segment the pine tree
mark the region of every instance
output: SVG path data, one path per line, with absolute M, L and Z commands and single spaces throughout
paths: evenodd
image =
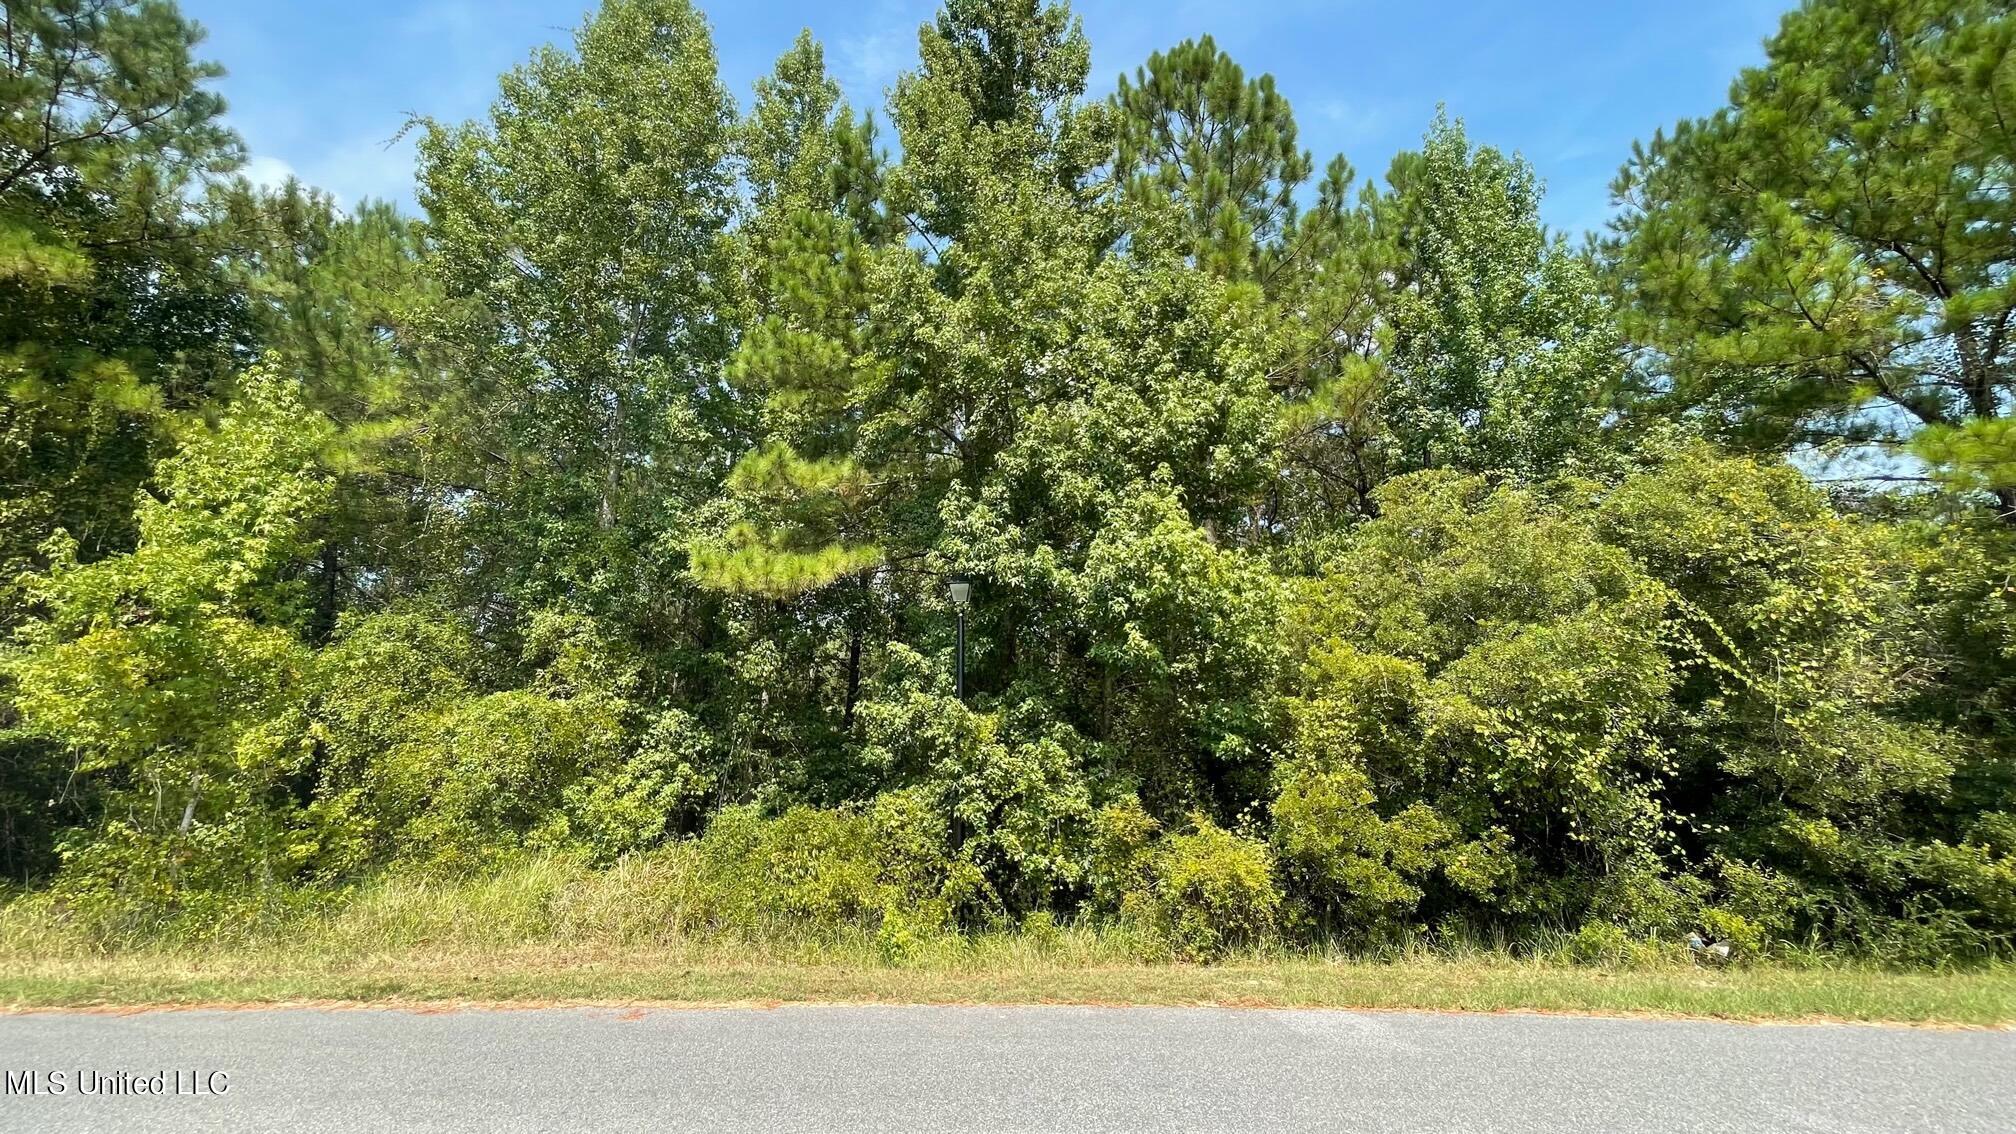
M 823 52 L 807 32 L 801 35 L 770 76 L 758 81 L 755 107 L 742 127 L 753 207 L 740 244 L 752 261 L 749 328 L 729 366 L 729 381 L 755 409 L 753 447 L 740 458 L 726 485 L 730 497 L 710 533 L 694 543 L 692 573 L 710 586 L 732 593 L 791 597 L 874 566 L 881 556 L 861 524 L 866 477 L 853 461 L 857 411 L 875 381 L 866 281 L 879 239 L 888 236 L 879 208 L 880 160 L 872 149 L 872 124 L 856 124 L 823 66 Z
M 1202 267 L 1233 279 L 1268 278 L 1265 260 L 1287 254 L 1280 246 L 1297 225 L 1296 193 L 1314 168 L 1308 153 L 1297 148 L 1297 130 L 1290 105 L 1276 90 L 1271 74 L 1248 80 L 1242 68 L 1207 36 L 1152 55 L 1131 83 L 1123 74 L 1113 101 L 1117 122 L 1116 176 L 1138 208 L 1175 207 L 1189 255 Z
M 713 726 L 730 741 L 724 790 L 740 794 L 770 782 L 804 783 L 809 761 L 832 756 L 853 726 L 871 627 L 881 626 L 869 578 L 883 558 L 876 518 L 880 492 L 854 458 L 862 407 L 873 398 L 880 373 L 872 358 L 877 326 L 869 311 L 869 276 L 879 255 L 907 255 L 887 248 L 895 230 L 882 202 L 884 157 L 875 150 L 872 117 L 855 118 L 824 68 L 822 50 L 803 32 L 768 77 L 758 80 L 753 110 L 740 129 L 751 202 L 736 243 L 748 266 L 746 330 L 726 371 L 737 400 L 748 407 L 745 448 L 725 481 L 723 495 L 701 511 L 687 547 L 691 577 L 722 598 L 718 700 Z
M 227 248 L 200 204 L 202 187 L 241 161 L 239 140 L 221 124 L 223 101 L 210 87 L 222 69 L 193 57 L 203 32 L 169 4 L 151 0 L 10 0 L 0 32 L 5 81 L 0 81 L 0 630 L 15 620 L 14 580 L 19 572 L 42 562 L 34 549 L 58 527 L 71 533 L 86 560 L 122 549 L 133 540 L 132 495 L 168 442 L 167 414 L 201 405 L 250 355 L 254 331 L 222 265 Z
M 1998 0 L 1815 0 L 1785 17 L 1762 66 L 1746 69 L 1732 87 L 1729 107 L 1656 136 L 1624 168 L 1613 189 L 1623 210 L 1609 241 L 1633 335 L 1656 351 L 1650 404 L 1694 413 L 1716 436 L 1762 450 L 1843 442 L 1893 453 L 1929 426 L 1926 455 L 1981 462 L 2016 393 L 2015 296 L 2008 284 L 2016 227 L 2007 174 L 2016 158 L 2016 127 L 2002 110 L 2016 95 L 2016 20 Z M 2004 510 L 2016 515 L 2016 485 L 1992 483 Z M 1957 430 L 1973 430 L 1973 441 L 1956 448 Z
M 419 225 L 386 202 L 364 201 L 346 216 L 328 196 L 290 181 L 278 190 L 260 190 L 242 182 L 214 194 L 234 247 L 229 265 L 256 327 L 266 365 L 297 380 L 305 403 L 337 426 L 321 456 L 335 479 L 335 500 L 327 511 L 314 574 L 315 608 L 311 636 L 320 643 L 333 632 L 339 612 L 423 590 L 440 573 L 443 554 L 430 513 L 433 499 L 428 447 L 435 407 L 444 397 L 439 367 L 420 355 L 414 325 L 439 299 L 422 265 Z

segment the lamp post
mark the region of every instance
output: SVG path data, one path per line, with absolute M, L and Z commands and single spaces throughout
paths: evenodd
M 963 703 L 964 695 L 964 677 L 965 629 L 966 609 L 970 600 L 971 583 L 961 576 L 954 576 L 948 584 L 948 595 L 955 609 L 957 622 L 955 658 L 955 694 Z

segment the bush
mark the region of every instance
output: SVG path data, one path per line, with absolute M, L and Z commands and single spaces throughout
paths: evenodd
M 1275 803 L 1276 838 L 1297 889 L 1325 924 L 1348 929 L 1397 925 L 1416 910 L 1432 923 L 1453 915 L 1528 927 L 1579 921 L 1587 912 L 1605 860 L 1624 861 L 1664 820 L 1658 787 L 1665 763 L 1657 732 L 1677 675 L 1661 644 L 1670 593 L 1620 550 L 1603 545 L 1585 524 L 1556 512 L 1540 494 L 1447 471 L 1397 478 L 1378 491 L 1383 514 L 1354 531 L 1339 555 L 1305 591 L 1294 620 L 1304 660 L 1289 699 L 1290 755 Z
M 418 869 L 451 872 L 481 869 L 528 846 L 557 850 L 569 845 L 567 818 L 561 810 L 568 789 L 588 772 L 620 767 L 624 740 L 620 706 L 610 699 L 589 697 L 562 701 L 519 689 L 470 699 L 418 722 L 403 742 L 386 754 L 376 776 L 377 802 L 400 861 Z
M 561 808 L 568 821 L 567 836 L 582 845 L 599 861 L 606 862 L 656 845 L 669 833 L 699 817 L 706 796 L 715 781 L 707 770 L 706 740 L 694 718 L 678 709 L 656 713 L 628 753 L 607 770 L 590 766 L 562 792 Z
M 1559 952 L 1563 958 L 1574 964 L 1625 967 L 1655 964 L 1662 959 L 1662 950 L 1653 942 L 1636 937 L 1624 927 L 1609 922 L 1593 921 L 1585 924 L 1569 936 Z
M 49 913 L 83 939 L 103 947 L 136 946 L 162 942 L 225 944 L 272 930 L 300 910 L 314 906 L 324 895 L 294 886 L 284 872 L 271 871 L 272 862 L 299 861 L 306 846 L 300 833 L 265 809 L 252 809 L 177 832 L 155 832 L 136 824 L 115 822 L 91 831 L 73 831 L 62 849 L 64 868 L 47 891 L 32 897 L 47 900 Z
M 867 740 L 862 759 L 885 769 L 916 793 L 908 806 L 936 811 L 945 821 L 946 857 L 971 866 L 943 891 L 954 912 L 971 923 L 1038 908 L 1083 882 L 1092 806 L 1081 766 L 1082 739 L 1068 726 L 1046 722 L 1049 714 L 1025 703 L 1000 712 L 977 712 L 944 694 L 916 692 L 864 702 L 861 711 Z
M 884 883 L 892 892 L 892 899 L 935 925 L 943 922 L 948 914 L 943 908 L 950 866 L 948 861 L 949 817 L 936 806 L 935 793 L 927 787 L 916 787 L 883 793 L 875 799 L 868 812 L 872 850 Z
M 1086 554 L 1084 570 L 1075 581 L 1090 642 L 1086 656 L 1110 691 L 1104 707 L 1104 733 L 1127 738 L 1119 758 L 1151 808 L 1166 816 L 1201 806 L 1223 814 L 1264 790 L 1267 776 L 1261 747 L 1272 737 L 1268 700 L 1280 667 L 1279 582 L 1256 557 L 1221 547 L 1190 519 L 1176 493 L 1160 485 L 1143 488 L 1115 507 Z
M 1456 829 L 1424 804 L 1415 803 L 1388 820 L 1377 813 L 1368 775 L 1347 764 L 1325 772 L 1301 766 L 1284 775 L 1284 785 L 1273 806 L 1275 848 L 1299 897 L 1311 904 L 1326 927 L 1363 936 L 1379 934 L 1414 912 L 1422 896 L 1421 882 L 1444 861 L 1444 851 Z
M 318 863 L 323 878 L 344 878 L 367 866 L 395 860 L 405 868 L 439 872 L 479 870 L 524 850 L 583 851 L 601 863 L 645 849 L 699 820 L 702 800 L 713 785 L 707 737 L 693 716 L 673 707 L 649 711 L 629 699 L 636 683 L 634 660 L 595 623 L 579 615 L 542 612 L 529 619 L 523 661 L 536 667 L 526 687 L 485 693 L 484 676 L 495 667 L 457 617 L 420 603 L 343 623 L 333 644 L 317 656 L 311 732 L 324 757 L 314 817 L 324 838 Z
M 301 636 L 305 591 L 295 564 L 311 552 L 332 485 L 313 460 L 329 424 L 304 408 L 298 384 L 261 369 L 246 375 L 241 397 L 224 409 L 215 427 L 192 429 L 134 500 L 139 540 L 132 550 L 88 560 L 78 540 L 60 531 L 42 547 L 50 568 L 23 581 L 30 616 L 0 653 L 0 728 L 9 725 L 7 741 L 46 740 L 72 759 L 74 774 L 91 779 L 103 811 L 67 835 L 59 884 L 66 905 L 128 928 L 191 911 L 231 909 L 245 893 L 275 894 L 294 882 L 307 849 L 296 833 L 297 801 L 286 788 L 311 755 L 301 733 L 304 678 L 313 656 Z
M 1194 831 L 1169 836 L 1158 849 L 1154 865 L 1154 896 L 1158 917 L 1179 954 L 1195 960 L 1213 960 L 1233 949 L 1257 944 L 1272 934 L 1283 896 L 1273 876 L 1273 861 L 1264 842 L 1223 830 L 1201 815 L 1193 817 Z
M 1093 818 L 1089 877 L 1093 909 L 1108 916 L 1121 914 L 1130 897 L 1151 895 L 1154 886 L 1156 849 L 1162 826 L 1145 811 L 1137 797 L 1131 796 L 1097 810 Z

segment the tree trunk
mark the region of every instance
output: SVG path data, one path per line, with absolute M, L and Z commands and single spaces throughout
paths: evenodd
M 851 731 L 860 688 L 863 633 L 858 624 L 850 635 L 848 654 L 846 686 L 843 713 L 843 731 Z
M 340 596 L 340 553 L 333 539 L 325 538 L 320 555 L 320 585 L 309 630 L 311 640 L 318 644 L 325 644 L 333 634 L 337 619 Z

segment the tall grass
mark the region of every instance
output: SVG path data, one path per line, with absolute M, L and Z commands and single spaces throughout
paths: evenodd
M 1060 921 L 1041 913 L 1016 924 L 963 932 L 905 924 L 895 934 L 879 915 L 820 918 L 788 914 L 747 891 L 757 884 L 710 861 L 686 842 L 597 868 L 566 856 L 527 857 L 480 876 L 447 878 L 393 872 L 345 889 L 243 908 L 251 912 L 228 919 L 188 918 L 118 932 L 73 914 L 46 894 L 25 894 L 0 907 L 0 964 L 113 956 L 240 953 L 339 963 L 417 951 L 471 955 L 528 949 L 639 950 L 692 957 L 697 962 L 768 961 L 922 966 L 969 970 L 1004 964 L 1099 965 L 1161 963 L 1172 959 L 1166 941 L 1124 924 Z M 1616 969 L 1692 966 L 1682 942 L 1631 942 L 1627 948 L 1591 949 L 1587 933 L 1541 929 L 1511 940 L 1501 930 L 1455 925 L 1390 941 L 1291 947 L 1275 942 L 1248 946 L 1225 959 L 1231 963 L 1485 963 L 1534 962 Z M 1777 967 L 1870 967 L 1827 953 L 1791 951 L 1772 957 Z
M 874 924 L 845 920 L 817 922 L 773 912 L 730 892 L 739 880 L 721 877 L 680 846 L 595 869 L 568 857 L 533 857 L 475 878 L 428 878 L 396 873 L 277 912 L 220 923 L 171 923 L 150 934 L 106 933 L 39 894 L 0 907 L 0 963 L 27 963 L 129 955 L 196 955 L 239 952 L 339 964 L 414 951 L 474 956 L 532 948 L 592 951 L 639 949 L 690 957 L 697 962 L 780 961 L 795 963 L 920 964 L 971 968 L 1042 959 L 1089 965 L 1159 960 L 1158 945 L 1126 930 L 1032 919 L 1024 926 L 977 933 L 914 931 L 898 947 Z
M 0 1006 L 179 1003 L 249 1000 L 658 1000 L 688 1002 L 775 1000 L 1200 1003 L 1655 1012 L 1743 1018 L 1829 1018 L 1995 1024 L 2016 1020 L 2016 968 L 1996 963 L 1953 975 L 1903 971 L 1833 957 L 1705 970 L 1692 964 L 1682 946 L 1591 956 L 1565 931 L 1514 942 L 1457 928 L 1368 948 L 1254 946 L 1209 966 L 1172 963 L 1163 943 L 1122 926 L 1057 922 L 1044 915 L 977 932 L 911 929 L 893 936 L 879 918 L 819 922 L 770 914 L 683 845 L 597 869 L 560 857 L 526 859 L 479 878 L 439 879 L 393 876 L 226 924 L 182 925 L 144 939 L 104 937 L 40 894 L 0 906 Z

